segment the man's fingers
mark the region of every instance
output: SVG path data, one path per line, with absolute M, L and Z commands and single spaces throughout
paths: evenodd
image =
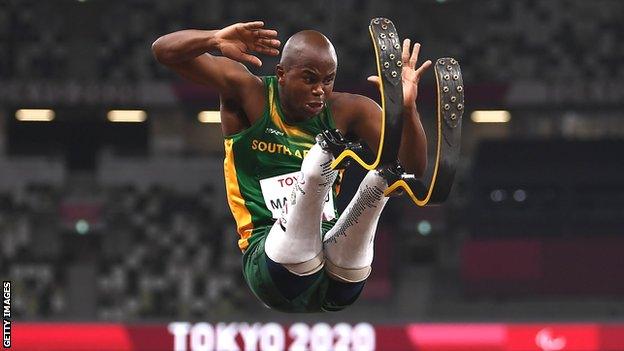
M 402 62 L 405 64 L 407 64 L 409 59 L 409 57 L 410 39 L 405 38 L 403 42 L 402 57 Z
M 257 57 L 249 54 L 243 53 L 242 54 L 242 60 L 251 64 L 258 67 L 262 66 L 262 64 L 261 60 Z
M 270 38 L 268 39 L 276 38 L 278 34 L 276 30 L 268 29 L 256 29 L 254 30 L 254 34 L 256 37 L 265 38 Z
M 251 30 L 262 28 L 264 26 L 264 22 L 262 21 L 251 21 L 253 22 L 249 22 L 243 23 L 243 27 L 246 29 Z
M 268 55 L 275 56 L 279 55 L 279 50 L 278 50 L 275 48 L 265 46 L 261 45 L 255 45 L 253 49 L 257 52 Z
M 379 76 L 373 75 L 374 76 L 369 76 L 366 80 L 372 83 L 375 84 L 379 87 L 380 83 L 380 79 Z
M 426 60 L 416 71 L 416 74 L 419 78 L 432 64 L 432 62 L 430 60 Z
M 279 47 L 281 43 L 279 40 L 275 39 L 260 38 L 258 41 L 260 45 L 272 48 L 277 48 Z
M 264 29 L 264 21 L 254 21 L 252 22 L 247 22 L 242 24 L 242 28 L 246 30 L 251 31 L 255 37 L 266 38 L 273 39 L 271 38 L 276 38 L 278 34 L 276 30 L 270 29 Z
M 410 67 L 415 68 L 417 63 L 420 49 L 420 43 L 416 43 L 413 48 L 411 56 L 409 60 L 409 63 Z

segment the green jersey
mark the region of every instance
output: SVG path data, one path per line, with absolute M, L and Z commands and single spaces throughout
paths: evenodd
M 240 237 L 238 244 L 241 250 L 245 251 L 249 244 L 248 239 L 256 233 L 266 233 L 260 229 L 273 224 L 283 211 L 288 212 L 289 199 L 301 167 L 303 159 L 314 144 L 316 135 L 327 129 L 336 129 L 330 110 L 327 106 L 316 116 L 302 122 L 287 123 L 282 112 L 279 97 L 277 80 L 275 76 L 264 77 L 267 104 L 261 118 L 248 128 L 236 134 L 225 137 L 225 148 L 224 171 L 228 203 L 237 224 L 237 230 Z M 335 185 L 332 192 L 326 199 L 323 211 L 323 226 L 332 225 L 330 221 L 338 217 L 334 206 L 337 189 Z

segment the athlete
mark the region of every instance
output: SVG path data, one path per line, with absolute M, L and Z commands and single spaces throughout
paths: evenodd
M 336 147 L 349 147 L 342 135 L 353 135 L 360 138 L 373 150 L 378 150 L 382 112 L 378 104 L 364 96 L 333 91 L 338 64 L 335 50 L 329 39 L 317 31 L 305 30 L 292 35 L 284 45 L 274 76 L 260 77 L 253 75 L 244 64 L 261 66 L 262 62 L 255 54 L 278 56 L 280 44 L 277 31 L 265 28 L 262 21 L 232 24 L 220 30 L 184 30 L 161 36 L 151 46 L 157 60 L 182 76 L 217 90 L 220 97 L 220 114 L 225 147 L 224 170 L 228 203 L 235 219 L 240 237 L 238 244 L 243 253 L 243 275 L 254 294 L 268 307 L 287 312 L 338 311 L 352 304 L 358 297 L 371 270 L 374 237 L 379 216 L 387 201 L 383 194 L 388 185 L 382 173 L 376 170 L 368 172 L 351 202 L 339 217 L 334 205 L 340 171 L 330 169 L 330 164 L 337 155 Z M 404 123 L 399 158 L 404 170 L 421 176 L 426 166 L 426 139 L 415 104 L 419 79 L 432 62 L 427 61 L 417 67 L 420 45 L 416 43 L 410 51 L 410 39 L 405 39 L 402 50 L 402 72 Z M 379 85 L 379 77 L 373 76 L 367 80 Z

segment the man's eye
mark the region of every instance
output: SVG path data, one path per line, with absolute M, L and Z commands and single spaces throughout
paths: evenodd
M 331 84 L 329 83 L 333 82 L 334 78 L 333 77 L 325 79 L 324 83 L 327 84 Z

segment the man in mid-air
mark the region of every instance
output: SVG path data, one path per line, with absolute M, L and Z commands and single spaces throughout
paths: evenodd
M 221 121 L 225 147 L 224 169 L 228 202 L 236 222 L 239 235 L 238 245 L 243 252 L 243 275 L 254 294 L 269 307 L 288 312 L 338 311 L 353 303 L 358 297 L 371 270 L 374 238 L 378 219 L 387 199 L 383 194 L 388 185 L 382 173 L 376 170 L 369 171 L 351 202 L 339 217 L 334 205 L 340 173 L 329 166 L 337 155 L 336 146 L 348 147 L 341 135 L 349 134 L 361 138 L 373 151 L 378 149 L 382 124 L 382 111 L 378 104 L 364 96 L 333 91 L 338 64 L 335 50 L 329 39 L 319 32 L 308 30 L 296 33 L 286 41 L 274 76 L 260 77 L 253 75 L 244 64 L 262 65 L 255 53 L 278 56 L 280 44 L 277 31 L 264 28 L 264 23 L 258 21 L 231 25 L 219 30 L 184 30 L 161 36 L 151 46 L 157 60 L 185 78 L 214 89 L 219 92 Z M 416 43 L 410 51 L 410 39 L 403 41 L 402 58 L 403 112 L 404 124 L 399 153 L 400 162 L 405 170 L 420 177 L 426 166 L 426 139 L 416 107 L 417 90 L 420 77 L 431 64 L 429 60 L 417 67 L 420 45 Z M 369 81 L 379 84 L 378 76 L 371 76 Z

